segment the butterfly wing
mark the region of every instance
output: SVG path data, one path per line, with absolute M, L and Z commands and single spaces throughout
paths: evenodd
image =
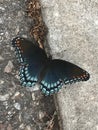
M 42 81 L 41 82 L 41 89 L 44 94 L 49 95 L 55 92 L 60 91 L 58 90 L 62 87 L 63 83 L 65 84 L 69 84 L 70 82 L 70 84 L 74 82 L 85 81 L 89 79 L 89 75 L 86 71 L 75 65 L 69 62 L 63 60 L 59 60 L 55 59 L 56 60 L 52 60 L 49 65 L 47 71 L 47 72 Z
M 15 49 L 16 55 L 21 66 L 20 67 L 20 79 L 23 86 L 27 86 L 31 87 L 38 81 L 38 77 L 42 68 L 43 68 L 43 65 L 47 59 L 47 56 L 44 50 L 38 47 L 38 46 L 34 44 L 34 41 L 32 41 L 32 42 L 24 38 L 22 38 L 16 37 L 18 38 L 14 38 L 12 41 L 12 44 Z

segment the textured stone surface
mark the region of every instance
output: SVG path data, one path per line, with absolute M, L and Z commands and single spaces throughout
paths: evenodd
M 67 60 L 76 64 L 87 70 L 90 74 L 91 76 L 89 81 L 81 83 L 77 83 L 72 85 L 68 85 L 67 84 L 66 89 L 64 88 L 58 93 L 57 98 L 59 104 L 61 116 L 63 121 L 63 129 L 66 130 L 98 130 L 98 1 L 96 0 L 63 0 L 57 1 L 59 0 L 54 0 L 50 2 L 49 0 L 41 0 L 42 5 L 43 7 L 42 9 L 45 22 L 49 29 L 48 37 L 48 41 L 51 49 L 51 52 L 54 58 L 61 58 Z
M 41 93 L 41 92 L 37 90 L 37 86 L 34 91 L 25 88 L 20 85 L 18 73 L 19 71 L 19 64 L 16 59 L 14 50 L 13 50 L 11 42 L 13 38 L 17 36 L 26 37 L 30 38 L 29 29 L 30 31 L 31 26 L 33 26 L 33 20 L 29 19 L 27 16 L 26 11 L 26 7 L 25 2 L 28 0 L 0 0 L 0 130 L 46 130 L 50 125 L 52 118 L 54 118 L 53 122 L 54 124 L 56 123 L 57 125 L 57 117 L 58 116 L 54 115 L 55 111 L 55 106 L 53 100 L 53 96 L 48 97 L 44 97 Z M 60 126 L 52 126 L 53 130 L 58 130 Z M 51 103 L 51 108 L 50 106 Z

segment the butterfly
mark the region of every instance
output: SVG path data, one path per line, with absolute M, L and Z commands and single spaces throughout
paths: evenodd
M 50 95 L 57 92 L 62 88 L 63 84 L 69 84 L 81 81 L 86 81 L 88 80 L 90 76 L 89 73 L 84 70 L 76 65 L 64 60 L 58 59 L 53 59 L 49 57 L 47 57 L 45 50 L 39 47 L 37 43 L 36 44 L 34 40 L 32 41 L 30 41 L 24 38 L 18 37 L 17 37 L 12 40 L 12 44 L 15 49 L 16 55 L 17 58 L 20 64 L 20 69 L 19 76 L 20 74 L 20 79 L 22 86 L 31 87 L 33 87 L 37 82 L 38 84 L 39 82 L 41 91 L 46 95 Z

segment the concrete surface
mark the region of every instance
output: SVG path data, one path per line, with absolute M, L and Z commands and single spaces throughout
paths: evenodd
M 67 60 L 76 64 L 80 66 L 89 72 L 91 76 L 90 80 L 86 82 L 77 83 L 72 85 L 66 85 L 66 90 L 64 87 L 57 95 L 57 100 L 58 102 L 64 130 L 98 130 L 98 69 L 98 35 L 98 0 L 59 0 L 61 1 L 55 0 L 41 0 L 44 19 L 49 29 L 48 40 L 49 45 L 51 49 L 51 53 L 54 58 L 61 58 Z M 11 46 L 11 39 L 17 35 L 27 37 L 29 37 L 29 30 L 31 26 L 31 20 L 26 20 L 28 19 L 25 15 L 25 5 L 24 0 L 0 0 L 0 129 L 17 130 L 30 130 L 34 129 L 35 130 L 42 129 L 42 130 L 46 128 L 46 124 L 47 124 L 52 120 L 44 113 L 48 111 L 48 115 L 52 116 L 55 110 L 54 106 L 50 108 L 50 104 L 53 104 L 53 100 L 49 97 L 45 98 L 42 96 L 40 92 L 31 92 L 26 90 L 20 86 L 18 74 L 18 69 L 19 67 L 17 61 L 16 63 L 14 52 Z M 52 108 L 51 111 L 47 109 Z
M 41 0 L 42 8 L 44 19 L 45 22 L 49 29 L 48 40 L 51 50 L 51 54 L 52 54 L 54 58 L 61 58 L 67 60 L 76 64 L 80 66 L 89 72 L 91 76 L 89 81 L 85 82 L 78 83 L 71 85 L 66 85 L 66 89 L 64 88 L 58 93 L 57 98 L 59 105 L 61 116 L 63 123 L 63 129 L 66 130 L 98 130 L 98 1 L 96 0 L 59 0 L 61 1 L 55 0 Z
M 16 59 L 14 50 L 11 43 L 12 39 L 17 36 L 26 37 L 30 38 L 29 31 L 31 27 L 32 25 L 33 27 L 33 21 L 27 17 L 26 13 L 26 9 L 25 0 L 0 0 L 0 130 L 46 130 L 50 127 L 54 130 L 59 130 L 59 126 L 54 124 L 58 124 L 58 121 L 55 107 L 53 99 L 53 96 L 50 96 L 46 97 L 42 95 L 41 91 L 37 90 L 38 91 L 32 91 L 21 86 L 19 80 L 18 71 L 19 73 L 19 64 Z

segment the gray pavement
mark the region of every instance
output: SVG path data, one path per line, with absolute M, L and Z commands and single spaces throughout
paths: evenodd
M 33 21 L 27 17 L 26 12 L 26 8 L 25 1 L 23 0 L 0 0 L 0 130 L 45 130 L 51 127 L 52 129 L 53 130 L 59 130 L 59 126 L 57 125 L 51 125 L 54 124 L 59 124 L 56 122 L 58 122 L 56 111 L 53 99 L 53 96 L 46 97 L 42 95 L 42 94 L 38 89 L 34 90 L 30 90 L 25 88 L 20 85 L 18 73 L 19 71 L 19 64 L 16 59 L 14 50 L 11 43 L 12 39 L 17 36 L 25 37 L 29 37 L 27 38 L 30 39 L 29 31 L 31 27 L 32 25 L 33 27 Z
M 51 2 L 48 0 L 41 0 L 42 5 L 43 7 L 42 9 L 45 22 L 49 29 L 49 32 L 47 37 L 51 50 L 51 54 L 52 54 L 54 58 L 61 58 L 65 60 L 69 61 L 78 65 L 86 70 L 90 73 L 90 80 L 86 82 L 77 83 L 72 85 L 66 85 L 66 90 L 64 87 L 57 95 L 57 102 L 59 103 L 59 107 L 62 120 L 63 124 L 63 129 L 66 130 L 98 130 L 98 1 L 96 0 L 60 0 L 61 1 L 56 0 L 52 0 Z
M 41 0 L 43 16 L 45 22 L 48 27 L 49 31 L 47 38 L 48 39 L 48 43 L 51 49 L 50 52 L 54 58 L 60 58 L 71 62 L 78 65 L 86 70 L 90 73 L 90 80 L 86 82 L 82 82 L 71 85 L 66 85 L 66 89 L 63 87 L 57 95 L 57 100 L 60 112 L 60 116 L 62 121 L 63 127 L 64 130 L 98 130 L 98 42 L 98 0 L 61 0 L 60 1 L 56 0 Z M 11 46 L 11 39 L 17 35 L 30 38 L 29 34 L 29 30 L 32 25 L 32 21 L 26 17 L 25 12 L 25 0 L 0 0 L 0 129 L 3 130 L 33 130 L 46 130 L 46 126 L 51 122 L 51 118 L 54 114 L 55 110 L 54 102 L 52 97 L 43 97 L 39 91 L 33 92 L 27 90 L 21 87 L 19 82 L 18 71 L 19 68 L 18 63 L 15 59 L 13 48 Z M 53 129 L 58 130 L 58 126 Z M 55 124 L 58 124 L 56 119 Z

